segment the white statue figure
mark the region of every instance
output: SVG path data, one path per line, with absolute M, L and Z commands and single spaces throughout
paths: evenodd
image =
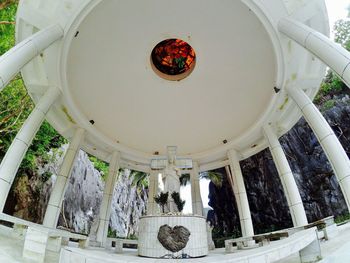
M 175 158 L 171 156 L 168 160 L 168 163 L 162 174 L 162 178 L 164 185 L 164 193 L 168 192 L 169 194 L 168 199 L 167 212 L 178 212 L 178 209 L 171 195 L 174 192 L 180 193 L 180 179 L 181 173 L 180 169 L 176 167 L 175 162 Z

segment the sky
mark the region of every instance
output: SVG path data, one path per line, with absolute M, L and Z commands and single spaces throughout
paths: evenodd
M 350 5 L 350 0 L 325 0 L 328 11 L 330 25 L 331 31 L 332 29 L 334 24 L 337 20 L 342 19 L 347 17 L 348 11 L 347 9 Z
M 330 26 L 331 32 L 334 24 L 337 20 L 346 18 L 348 14 L 348 10 L 347 9 L 350 5 L 350 0 L 325 0 L 328 11 Z M 192 209 L 191 200 L 191 189 L 190 185 L 185 186 L 187 187 L 182 187 L 180 191 L 182 198 L 186 200 L 186 201 L 183 213 L 191 213 Z M 208 207 L 208 197 L 209 191 L 208 187 L 209 185 L 209 180 L 201 179 L 200 182 L 200 188 L 203 205 L 205 208 Z M 331 33 L 331 38 L 334 35 Z

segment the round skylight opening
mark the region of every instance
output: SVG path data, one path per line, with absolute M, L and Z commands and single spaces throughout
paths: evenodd
M 152 51 L 151 56 L 151 61 L 152 67 L 156 74 L 162 78 L 168 80 L 177 81 L 181 80 L 185 78 L 193 71 L 196 61 L 196 55 L 194 49 L 186 42 L 180 39 L 166 39 L 157 44 Z

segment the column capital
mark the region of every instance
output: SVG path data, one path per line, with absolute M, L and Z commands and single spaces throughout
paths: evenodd
M 109 161 L 110 166 L 116 167 L 114 166 L 118 165 L 118 167 L 120 162 L 121 156 L 121 155 L 119 151 L 114 151 L 110 156 L 110 163 Z
M 235 161 L 233 162 L 237 162 L 239 163 L 241 157 L 240 153 L 236 150 L 235 149 L 231 149 L 227 151 L 227 155 L 229 159 L 230 162 Z
M 197 161 L 193 161 L 192 164 L 192 168 L 191 172 L 195 173 L 199 173 L 199 165 Z
M 293 100 L 298 106 L 302 111 L 305 106 L 306 106 L 313 103 L 312 101 L 303 90 L 296 86 L 292 85 L 290 86 L 288 86 L 286 90 L 288 94 L 289 95 L 290 95 Z
M 265 137 L 268 142 L 269 148 L 272 149 L 276 147 L 280 147 L 280 145 L 277 134 L 276 133 L 270 124 L 268 124 L 263 126 L 263 133 Z
M 75 149 L 80 148 L 81 143 L 84 138 L 85 130 L 83 128 L 79 127 L 77 127 L 74 132 L 74 134 L 69 144 L 69 148 L 67 149 L 72 149 L 77 150 Z

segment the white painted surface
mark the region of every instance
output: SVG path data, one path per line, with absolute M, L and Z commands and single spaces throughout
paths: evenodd
M 311 229 L 299 232 L 289 238 L 274 242 L 267 246 L 262 247 L 250 250 L 246 250 L 232 254 L 225 254 L 223 250 L 216 250 L 205 258 L 191 259 L 190 262 L 199 263 L 215 262 L 236 263 L 249 263 L 253 262 L 262 263 L 268 263 L 277 261 L 285 258 L 299 251 L 314 241 L 316 237 L 315 230 Z M 61 250 L 61 258 L 60 263 L 72 263 L 79 262 L 96 263 L 101 261 L 109 263 L 144 262 L 164 263 L 169 262 L 188 262 L 188 260 L 180 260 L 140 258 L 136 257 L 136 255 L 131 252 L 116 256 L 115 254 L 111 254 L 101 250 L 83 250 L 72 248 Z
M 283 18 L 279 23 L 279 30 L 287 36 L 294 40 L 312 53 L 325 63 L 325 64 L 331 68 L 341 77 L 348 87 L 350 87 L 350 52 L 348 51 L 339 44 L 335 43 L 326 36 L 318 32 L 304 24 L 297 21 L 293 19 L 289 19 Z
M 64 158 L 63 162 L 61 166 L 60 171 L 52 190 L 45 215 L 43 223 L 44 226 L 52 228 L 56 228 L 59 217 L 61 210 L 62 203 L 63 201 L 68 179 L 70 178 L 71 174 L 71 170 L 81 143 L 83 139 L 85 130 L 77 127 L 74 137 L 69 145 Z
M 116 180 L 119 172 L 120 164 L 119 166 L 120 158 L 120 152 L 114 152 L 111 157 L 111 161 L 109 167 L 109 171 L 104 190 L 103 197 L 101 204 L 99 218 L 99 224 L 97 234 L 97 241 L 101 243 L 105 247 L 107 237 L 111 211 L 113 196 Z
M 0 90 L 6 86 L 24 66 L 34 58 L 39 55 L 42 51 L 50 46 L 54 42 L 62 38 L 64 33 L 62 28 L 58 25 L 53 25 L 46 28 L 38 32 L 19 43 L 14 47 L 0 57 Z
M 151 171 L 150 175 L 149 176 L 149 190 L 147 208 L 147 215 L 155 215 L 159 214 L 159 209 L 157 204 L 155 203 L 154 198 L 157 194 L 158 196 L 158 183 L 159 185 L 158 178 L 158 171 Z
M 128 147 L 149 153 L 156 151 L 163 152 L 164 145 L 177 145 L 181 154 L 195 153 L 215 147 L 225 139 L 232 139 L 249 129 L 265 110 L 273 98 L 276 75 L 275 54 L 268 34 L 257 17 L 241 1 L 227 1 L 219 5 L 215 2 L 208 0 L 181 1 L 176 3 L 155 0 L 144 2 L 136 0 L 126 1 L 101 1 L 83 20 L 78 26 L 79 34 L 70 44 L 65 73 L 67 77 L 67 90 L 75 104 L 87 118 L 94 119 L 96 128 L 102 133 Z M 151 51 L 157 43 L 169 37 L 178 37 L 188 42 L 194 48 L 197 55 L 197 65 L 189 77 L 179 82 L 167 81 L 158 77 L 153 71 L 149 62 Z M 154 130 L 155 125 L 160 124 L 166 131 Z M 103 28 L 92 31 L 99 23 L 105 24 Z M 171 129 L 175 125 L 181 125 L 185 129 Z M 104 101 L 97 107 L 91 107 L 97 101 Z M 216 129 L 207 129 L 208 123 Z M 170 16 L 166 9 L 177 15 Z M 232 26 L 244 23 L 245 27 Z M 245 112 L 245 117 L 241 119 L 241 112 Z M 259 38 L 259 45 L 255 44 Z
M 241 228 L 243 237 L 248 236 L 254 236 L 254 230 L 248 200 L 245 186 L 243 176 L 240 165 L 239 160 L 238 153 L 233 149 L 228 152 L 228 156 L 232 173 L 233 190 L 237 204 L 239 215 Z
M 199 170 L 198 163 L 194 161 L 193 166 L 193 167 L 190 173 L 191 191 L 192 210 L 192 214 L 197 215 L 203 216 L 203 205 L 201 197 L 201 191 L 199 181 Z
M 312 58 L 304 49 L 280 36 L 276 23 L 283 17 L 289 16 L 305 21 L 316 30 L 328 35 L 326 11 L 323 0 L 317 0 L 309 4 L 298 4 L 297 0 L 284 1 L 276 0 L 265 0 L 225 1 L 219 4 L 207 0 L 178 3 L 170 6 L 173 13 L 178 13 L 181 17 L 168 15 L 169 3 L 157 0 L 145 3 L 134 1 L 67 0 L 37 1 L 23 0 L 19 8 L 17 26 L 17 36 L 19 41 L 33 34 L 35 30 L 55 21 L 67 30 L 62 42 L 56 43 L 45 52 L 43 58 L 38 58 L 23 68 L 22 72 L 28 89 L 36 101 L 36 94 L 44 91 L 49 82 L 63 88 L 64 97 L 48 118 L 55 128 L 66 137 L 71 138 L 74 122 L 86 129 L 87 133 L 82 148 L 106 161 L 114 150 L 119 150 L 122 156 L 121 165 L 146 170 L 153 153 L 158 150 L 161 154 L 166 145 L 177 144 L 181 150 L 179 154 L 194 158 L 200 166 L 225 162 L 227 150 L 234 148 L 240 151 L 243 159 L 267 147 L 260 128 L 268 121 L 279 121 L 280 134 L 285 133 L 300 118 L 300 113 L 293 103 L 286 101 L 285 84 L 299 82 L 308 90 L 308 96 L 314 97 L 325 70 L 321 62 Z M 180 37 L 189 42 L 197 52 L 198 58 L 196 68 L 189 77 L 179 82 L 168 82 L 157 77 L 149 67 L 149 54 L 155 44 L 166 37 Z M 274 86 L 282 89 L 277 95 L 273 90 Z M 95 29 L 100 22 L 106 25 L 101 29 Z M 164 127 L 177 127 L 163 132 Z M 89 123 L 90 118 L 96 122 L 93 126 Z M 221 144 L 224 139 L 229 140 L 226 145 Z
M 289 164 L 282 147 L 278 140 L 277 136 L 272 129 L 270 125 L 264 126 L 264 133 L 268 142 L 269 142 L 269 147 L 281 181 L 288 204 L 293 223 L 295 227 L 307 225 L 308 223 L 305 211 L 301 197 L 299 191 Z

